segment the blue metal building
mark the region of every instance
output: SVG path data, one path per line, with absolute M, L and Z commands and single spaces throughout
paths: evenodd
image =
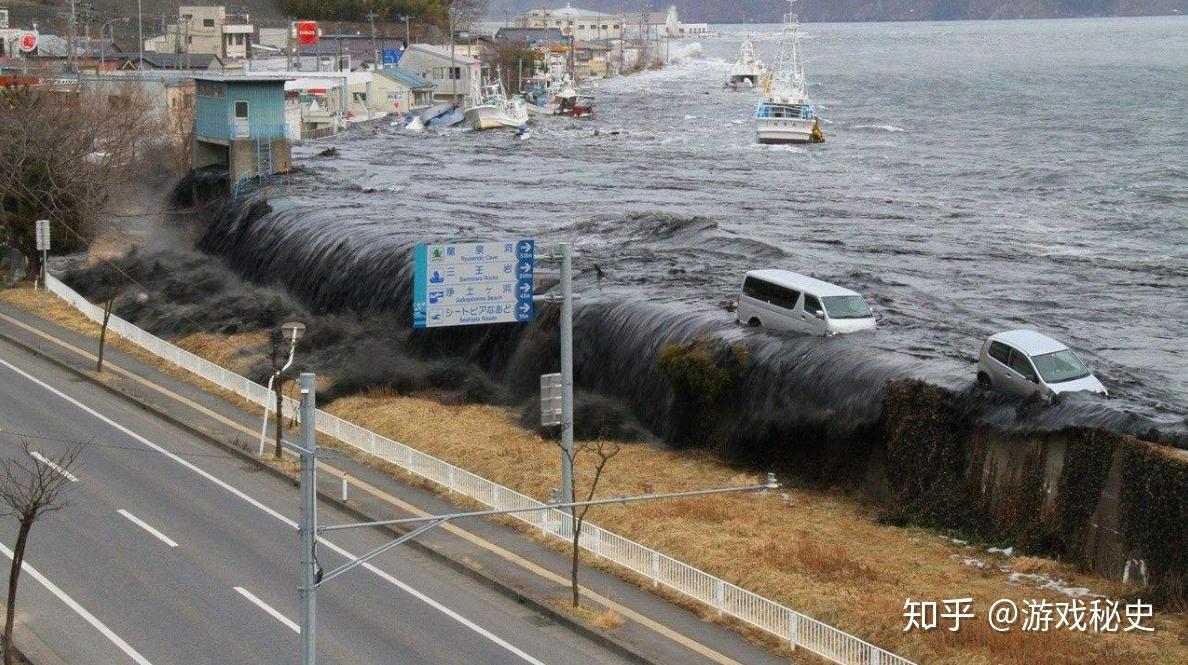
M 195 76 L 196 105 L 192 167 L 197 168 L 214 164 L 225 164 L 229 170 L 229 179 L 233 182 L 250 177 L 262 177 L 289 171 L 291 151 L 285 124 L 285 77 L 249 75 L 212 75 Z

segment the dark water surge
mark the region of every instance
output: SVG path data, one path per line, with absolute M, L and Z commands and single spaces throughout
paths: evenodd
M 546 307 L 532 325 L 411 332 L 411 246 L 417 242 L 531 236 L 544 246 L 572 238 L 577 244 L 576 365 L 588 417 L 622 433 L 643 428 L 677 446 L 684 445 L 686 413 L 655 361 L 665 345 L 702 338 L 747 350 L 747 365 L 723 398 L 715 439 L 728 459 L 756 464 L 844 463 L 854 452 L 878 448 L 887 381 L 914 378 L 949 389 L 970 417 L 1012 432 L 1051 431 L 1076 425 L 1150 436 L 1181 436 L 1188 397 L 1187 324 L 1183 295 L 1188 286 L 1188 175 L 1182 159 L 1188 152 L 1188 19 L 805 26 L 808 72 L 828 141 L 806 149 L 754 145 L 749 117 L 756 96 L 720 90 L 739 37 L 706 40 L 700 60 L 598 85 L 599 117 L 592 121 L 545 119 L 522 144 L 499 132 L 406 134 L 383 123 L 381 132 L 354 131 L 331 141 L 338 153 L 321 158 L 326 141 L 294 148 L 301 169 L 284 184 L 233 202 L 211 217 L 198 245 L 210 257 L 130 258 L 127 265 L 152 283 L 207 284 L 192 298 L 121 302 L 122 312 L 158 330 L 181 333 L 194 322 L 223 331 L 268 327 L 296 311 L 322 330 L 306 358 L 340 377 L 330 396 L 394 382 L 406 390 L 448 390 L 466 400 L 531 402 L 539 373 L 556 369 L 555 312 Z M 743 271 L 784 266 L 863 291 L 881 316 L 878 333 L 823 339 L 786 336 L 739 327 L 716 303 L 734 296 Z M 1034 327 L 1070 343 L 1103 380 L 1115 397 L 1072 396 L 1048 408 L 984 394 L 973 387 L 975 353 L 987 334 L 1014 327 Z M 761 56 L 772 57 L 770 36 L 757 36 Z

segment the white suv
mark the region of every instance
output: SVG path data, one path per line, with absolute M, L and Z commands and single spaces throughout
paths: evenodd
M 1108 392 L 1098 379 L 1087 369 L 1070 349 L 1060 342 L 1038 332 L 1027 330 L 1015 330 L 996 334 L 988 338 L 982 346 L 979 357 L 977 379 L 979 386 L 1025 397 L 1037 396 L 1047 398 L 1060 393 L 1086 391 L 1108 396 Z

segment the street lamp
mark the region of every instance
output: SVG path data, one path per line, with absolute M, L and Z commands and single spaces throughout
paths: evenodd
M 265 439 L 269 410 L 269 403 L 274 382 L 293 364 L 296 344 L 303 335 L 305 330 L 305 325 L 300 322 L 291 321 L 281 325 L 282 338 L 290 340 L 289 354 L 286 364 L 271 375 L 268 384 L 268 395 L 265 399 L 258 455 L 264 456 Z

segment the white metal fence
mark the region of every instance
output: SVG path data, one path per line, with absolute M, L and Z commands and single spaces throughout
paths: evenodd
M 910 661 L 821 622 L 588 522 L 583 529 L 581 546 L 593 555 L 606 559 L 651 580 L 653 587 L 663 586 L 703 603 L 720 613 L 765 631 L 796 647 L 805 649 L 842 665 L 915 665 Z M 541 502 L 320 410 L 316 411 L 318 431 L 490 507 L 500 509 L 543 507 Z M 154 336 L 112 314 L 107 330 L 131 341 L 147 351 L 262 407 L 270 398 L 267 388 Z M 510 515 L 539 529 L 544 533 L 563 539 L 572 539 L 571 517 L 559 510 L 543 511 Z M 103 311 L 51 275 L 47 275 L 46 287 L 97 324 L 102 321 Z M 285 410 L 290 417 L 296 414 L 298 402 L 285 396 Z

